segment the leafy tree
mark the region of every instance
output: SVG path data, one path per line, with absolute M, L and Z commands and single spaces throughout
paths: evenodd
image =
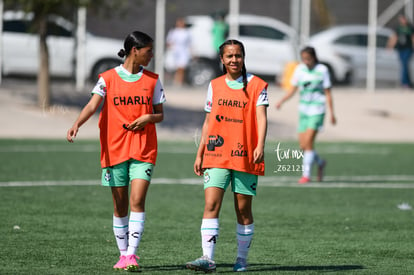
M 122 0 L 118 1 L 93 0 L 4 0 L 5 9 L 17 9 L 33 13 L 33 18 L 31 26 L 33 32 L 39 34 L 39 69 L 37 77 L 38 95 L 38 105 L 42 108 L 48 108 L 50 105 L 50 85 L 49 62 L 49 53 L 48 46 L 46 42 L 47 34 L 47 24 L 48 16 L 52 14 L 63 16 L 71 20 L 75 17 L 76 10 L 80 6 L 92 7 L 95 10 L 123 10 L 119 8 L 125 5 L 126 1 Z

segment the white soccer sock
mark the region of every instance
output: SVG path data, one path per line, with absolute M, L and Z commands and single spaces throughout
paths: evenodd
M 312 164 L 313 164 L 315 157 L 315 151 L 311 150 L 308 150 L 304 152 L 303 163 L 303 168 L 304 168 L 303 172 L 303 176 L 309 178 L 311 177 Z
M 215 219 L 204 219 L 202 220 L 201 231 L 202 243 L 203 255 L 209 256 L 208 257 L 212 260 L 214 260 L 214 256 L 216 241 L 218 237 L 219 231 L 219 222 L 218 218 L 213 218 Z
M 130 213 L 129 222 L 129 237 L 128 244 L 127 255 L 135 255 L 140 243 L 142 235 L 144 231 L 145 216 L 145 212 L 132 212 Z
M 254 232 L 254 224 L 245 225 L 237 224 L 236 233 L 237 231 L 237 236 L 238 248 L 237 257 L 247 259 L 248 254 L 250 247 L 250 246 Z
M 115 237 L 117 245 L 121 255 L 126 255 L 128 244 L 128 216 L 124 217 L 119 217 L 113 216 L 113 230 Z

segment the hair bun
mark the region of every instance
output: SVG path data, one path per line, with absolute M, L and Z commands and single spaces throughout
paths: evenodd
M 119 53 L 118 51 L 118 56 L 122 58 L 126 56 L 126 53 L 124 49 L 120 49 Z

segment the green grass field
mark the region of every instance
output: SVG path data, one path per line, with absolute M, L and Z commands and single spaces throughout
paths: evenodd
M 298 150 L 296 142 L 270 141 L 266 148 L 266 176 L 259 179 L 258 196 L 254 199 L 255 234 L 249 256 L 250 274 L 414 274 L 414 248 L 413 244 L 414 218 L 413 210 L 402 210 L 396 207 L 404 202 L 414 206 L 414 144 L 368 143 L 318 143 L 317 151 L 328 161 L 326 181 L 302 186 L 296 183 L 301 171 L 288 171 L 300 167 L 301 159 L 291 151 Z M 99 142 L 78 140 L 73 145 L 61 140 L 0 140 L 0 274 L 120 274 L 111 270 L 118 256 L 112 229 L 112 203 L 109 189 L 100 186 Z M 184 268 L 184 263 L 201 256 L 200 228 L 203 205 L 202 179 L 195 176 L 192 171 L 196 147 L 192 142 L 160 142 L 158 162 L 147 199 L 147 217 L 143 239 L 139 251 L 142 272 L 150 274 L 194 274 Z M 230 273 L 236 254 L 235 219 L 231 192 L 227 192 L 220 218 L 220 234 L 216 251 L 217 273 Z

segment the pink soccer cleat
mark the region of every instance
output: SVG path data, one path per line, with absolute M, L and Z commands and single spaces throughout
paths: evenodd
M 112 267 L 115 269 L 120 270 L 124 270 L 126 267 L 126 256 L 122 255 L 119 257 L 119 261 Z
M 136 260 L 140 258 L 135 255 L 127 255 L 126 258 L 125 263 L 126 267 L 124 269 L 130 272 L 138 272 L 139 270 L 139 266 Z
M 300 184 L 306 184 L 310 182 L 311 181 L 310 178 L 306 177 L 305 178 L 304 176 L 300 178 L 298 182 Z

